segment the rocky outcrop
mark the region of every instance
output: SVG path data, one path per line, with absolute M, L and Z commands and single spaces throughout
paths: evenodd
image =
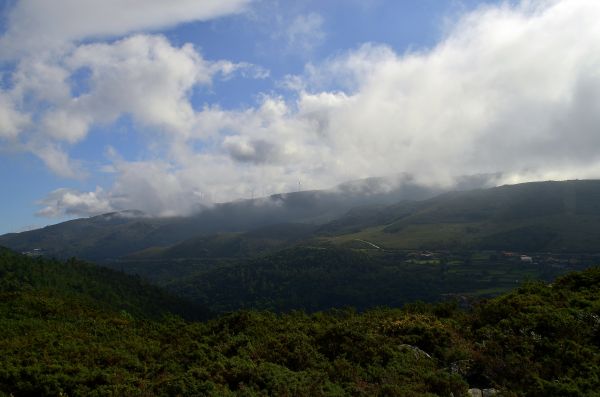
M 469 397 L 493 397 L 498 395 L 499 391 L 493 388 L 485 389 L 472 388 L 468 390 L 468 393 Z

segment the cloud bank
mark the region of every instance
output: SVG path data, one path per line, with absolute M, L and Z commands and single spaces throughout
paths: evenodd
M 61 70 L 47 69 L 48 74 L 72 73 L 81 68 L 91 69 L 91 91 L 76 98 L 52 83 L 55 79 L 34 82 L 47 88 L 38 91 L 52 99 L 56 106 L 42 118 L 47 128 L 39 132 L 64 145 L 85 138 L 88 127 L 95 123 L 110 123 L 117 114 L 130 114 L 166 144 L 161 157 L 139 163 L 114 157 L 115 185 L 97 192 L 53 191 L 51 209 L 41 211 L 45 214 L 87 215 L 110 209 L 136 208 L 155 215 L 185 214 L 197 210 L 203 202 L 226 200 L 295 189 L 299 180 L 304 188 L 323 188 L 351 179 L 407 172 L 422 183 L 449 187 L 459 175 L 502 172 L 505 183 L 532 180 L 600 177 L 599 129 L 600 118 L 600 3 L 582 0 L 525 1 L 519 4 L 485 7 L 464 15 L 433 48 L 400 54 L 385 44 L 368 43 L 319 63 L 307 65 L 304 75 L 289 76 L 281 83 L 292 91 L 263 94 L 257 106 L 227 110 L 210 104 L 196 110 L 186 94 L 193 87 L 204 84 L 236 67 L 223 61 L 205 61 L 192 47 L 174 47 L 161 37 L 139 35 L 109 44 L 85 44 L 61 60 Z M 0 123 L 0 136 L 15 140 L 31 117 L 13 104 L 0 110 L 11 115 Z M 133 76 L 127 65 L 149 61 L 139 76 Z M 69 162 L 68 158 L 54 167 L 58 171 Z M 166 61 L 173 56 L 179 57 L 177 62 Z

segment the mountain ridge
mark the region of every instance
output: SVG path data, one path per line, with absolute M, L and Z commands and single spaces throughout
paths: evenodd
M 184 218 L 149 218 L 134 212 L 105 214 L 90 218 L 74 220 L 37 230 L 0 236 L 0 243 L 18 251 L 28 251 L 36 248 L 46 255 L 64 258 L 75 256 L 90 260 L 103 261 L 140 254 L 147 255 L 170 252 L 175 256 L 177 246 L 187 245 L 185 257 L 218 257 L 227 244 L 237 252 L 251 255 L 254 246 L 260 251 L 282 248 L 303 239 L 289 240 L 279 238 L 300 224 L 314 225 L 314 232 L 301 235 L 308 240 L 315 239 L 340 244 L 355 240 L 365 240 L 382 247 L 404 249 L 473 249 L 592 252 L 598 251 L 600 236 L 600 180 L 534 182 L 488 188 L 438 193 L 408 182 L 390 193 L 374 197 L 362 191 L 356 196 L 345 196 L 345 193 L 312 191 L 270 196 L 268 202 L 249 200 L 222 204 L 195 216 Z M 281 230 L 273 236 L 261 239 L 251 232 L 277 225 L 289 225 L 290 230 Z M 194 240 L 199 250 L 208 250 L 208 254 L 193 253 Z
M 354 239 L 364 239 L 387 248 L 414 249 L 475 249 L 580 252 L 595 252 L 599 250 L 600 235 L 600 180 L 573 180 L 569 181 L 554 181 L 534 182 L 483 189 L 447 193 L 416 203 L 400 204 L 369 211 L 352 221 L 347 215 L 335 221 L 346 226 L 331 237 L 332 242 L 342 242 Z M 367 221 L 378 216 L 382 221 L 376 224 Z
M 246 232 L 260 227 L 283 223 L 325 223 L 341 215 L 355 206 L 374 203 L 390 204 L 399 200 L 432 197 L 442 191 L 437 188 L 430 188 L 416 183 L 408 175 L 399 175 L 392 178 L 370 178 L 340 185 L 334 189 L 306 191 L 272 195 L 264 198 L 217 204 L 196 215 L 185 217 L 156 218 L 144 216 L 128 216 L 136 211 L 128 211 L 125 216 L 115 212 L 92 217 L 73 220 L 35 230 L 19 233 L 0 235 L 0 244 L 19 251 L 26 251 L 36 248 L 43 250 L 48 255 L 63 258 L 74 256 L 89 260 L 103 260 L 119 257 L 152 247 L 166 247 L 194 237 L 219 233 Z

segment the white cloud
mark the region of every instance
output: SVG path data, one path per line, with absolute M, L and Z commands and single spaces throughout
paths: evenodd
M 176 48 L 165 37 L 158 35 L 135 35 L 110 43 L 96 43 L 81 45 L 59 55 L 46 53 L 24 58 L 19 64 L 13 75 L 14 85 L 10 91 L 0 95 L 0 137 L 15 139 L 23 131 L 27 131 L 22 143 L 45 162 L 49 168 L 60 175 L 71 177 L 79 175 L 80 171 L 72 167 L 67 148 L 59 143 L 74 144 L 85 139 L 93 125 L 109 125 L 123 115 L 129 115 L 141 127 L 183 136 L 189 135 L 196 122 L 196 115 L 189 98 L 192 89 L 202 86 L 210 86 L 216 74 L 229 79 L 234 73 L 248 73 L 255 77 L 264 78 L 268 71 L 247 63 L 238 64 L 227 61 L 207 61 L 190 43 Z M 83 70 L 87 72 L 87 77 L 80 77 L 88 88 L 74 95 L 71 77 Z M 30 114 L 39 122 L 29 124 Z
M 195 183 L 188 184 L 186 180 L 180 176 L 179 171 L 170 164 L 161 161 L 147 162 L 122 162 L 115 164 L 119 174 L 111 193 L 111 200 L 118 209 L 136 209 L 152 215 L 169 216 L 180 214 L 188 214 L 198 210 L 203 203 L 201 198 L 194 193 Z
M 52 0 L 18 0 L 7 17 L 8 28 L 6 33 L 0 40 L 0 58 L 18 57 L 19 55 L 62 46 L 68 43 L 90 38 L 122 36 L 130 33 L 160 29 L 187 22 L 208 20 L 243 11 L 251 0 L 173 0 L 169 1 L 157 0 Z
M 104 191 L 98 186 L 94 192 L 79 192 L 75 190 L 62 188 L 52 192 L 45 198 L 38 203 L 42 207 L 36 215 L 46 217 L 59 217 L 64 215 L 77 216 L 82 216 L 95 215 L 112 211 L 113 209 L 107 199 Z
M 30 123 L 30 119 L 28 115 L 24 114 L 17 110 L 8 95 L 0 90 L 0 138 L 3 138 L 12 140 L 16 139 L 21 131 Z
M 92 120 L 104 122 L 111 122 L 124 112 L 130 114 L 143 125 L 167 128 L 174 131 L 187 131 L 194 119 L 194 112 L 188 98 L 189 91 L 198 84 L 209 85 L 214 74 L 223 70 L 229 71 L 231 67 L 229 62 L 207 62 L 189 43 L 179 48 L 172 46 L 163 36 L 136 35 L 111 44 L 98 43 L 80 46 L 65 61 L 71 71 L 87 67 L 91 72 L 89 92 L 77 98 L 72 98 L 69 106 L 84 114 L 93 115 Z
M 73 161 L 63 149 L 61 146 L 50 142 L 39 141 L 27 144 L 30 151 L 38 156 L 52 172 L 64 178 L 79 179 L 83 179 L 86 175 L 77 161 Z
M 70 143 L 76 143 L 85 137 L 91 121 L 83 115 L 75 114 L 70 114 L 64 110 L 59 110 L 47 113 L 43 116 L 42 125 L 43 131 L 52 138 L 66 141 Z
M 190 43 L 177 48 L 161 35 L 136 34 L 110 43 L 96 41 L 101 38 L 115 38 L 132 33 L 165 28 L 187 22 L 208 20 L 244 11 L 251 0 L 178 0 L 166 2 L 157 0 L 91 0 L 87 1 L 67 0 L 23 0 L 14 3 L 5 17 L 6 29 L 0 39 L 0 59 L 16 66 L 5 72 L 7 84 L 0 93 L 0 138 L 19 150 L 29 150 L 42 159 L 53 172 L 65 177 L 82 177 L 82 171 L 69 156 L 69 146 L 85 139 L 91 127 L 100 124 L 109 125 L 122 115 L 127 114 L 143 127 L 174 133 L 187 134 L 195 116 L 189 100 L 190 90 L 199 85 L 210 85 L 215 74 L 228 78 L 237 73 L 255 78 L 266 78 L 268 70 L 246 63 L 235 63 L 225 60 L 212 62 L 204 59 Z M 83 80 L 88 89 L 81 92 L 75 85 Z M 90 72 L 87 78 L 76 75 L 81 71 Z
M 196 186 L 193 178 L 189 180 L 170 164 L 160 161 L 125 162 L 117 158 L 111 166 L 117 174 L 116 182 L 110 191 L 105 191 L 98 186 L 94 192 L 84 192 L 71 189 L 58 189 L 52 192 L 45 198 L 38 203 L 42 207 L 36 215 L 46 217 L 77 216 L 92 216 L 108 212 L 132 209 L 140 210 L 147 214 L 157 216 L 169 216 L 193 213 L 208 203 L 201 191 L 195 190 Z
M 300 179 L 304 188 L 323 188 L 349 179 L 405 172 L 415 175 L 416 181 L 448 186 L 457 175 L 502 172 L 506 181 L 554 178 L 600 177 L 600 135 L 597 128 L 600 120 L 600 3 L 582 0 L 558 1 L 527 1 L 515 6 L 486 7 L 467 15 L 455 25 L 438 45 L 426 51 L 400 54 L 385 45 L 367 44 L 320 64 L 308 65 L 305 75 L 288 78 L 297 90 L 293 99 L 285 99 L 276 94 L 264 95 L 260 104 L 250 108 L 231 110 L 209 105 L 200 111 L 178 111 L 177 94 L 165 106 L 172 109 L 159 117 L 165 125 L 178 126 L 173 120 L 182 120 L 189 133 L 171 135 L 168 158 L 141 163 L 116 161 L 117 181 L 107 195 L 112 207 L 124 208 L 128 205 L 160 215 L 193 211 L 201 201 L 198 197 L 219 201 L 250 196 L 251 191 L 270 193 L 295 189 Z
M 311 51 L 325 40 L 325 34 L 323 27 L 324 19 L 319 13 L 310 13 L 305 15 L 299 15 L 293 19 L 285 31 L 285 36 L 290 51 L 307 52 Z
M 0 59 L 15 67 L 6 73 L 8 83 L 0 93 L 0 140 L 19 150 L 27 150 L 38 156 L 53 173 L 66 178 L 83 178 L 86 174 L 79 161 L 70 158 L 70 147 L 86 139 L 92 127 L 99 125 L 109 126 L 123 115 L 129 115 L 137 126 L 147 130 L 148 135 L 158 133 L 176 141 L 186 141 L 198 124 L 198 116 L 190 101 L 191 91 L 201 86 L 209 87 L 217 74 L 224 80 L 237 76 L 263 79 L 269 76 L 268 69 L 244 62 L 236 63 L 227 60 L 207 61 L 190 43 L 175 47 L 163 36 L 137 33 L 166 28 L 190 21 L 204 21 L 244 11 L 251 0 L 180 0 L 165 2 L 156 0 L 92 1 L 59 0 L 51 2 L 40 0 L 25 0 L 14 3 L 5 19 L 7 28 L 0 39 Z M 177 178 L 177 164 L 165 161 L 127 163 L 112 155 L 113 164 L 103 166 L 117 175 L 115 186 L 107 191 L 100 189 L 89 193 L 66 189 L 53 191 L 44 202 L 40 215 L 46 216 L 95 214 L 104 211 L 134 206 L 155 214 L 165 215 L 197 207 L 198 192 L 188 193 Z M 114 37 L 115 41 L 101 41 Z
M 329 169 L 347 170 L 349 174 L 364 173 L 376 175 L 391 171 L 406 171 L 436 183 L 450 182 L 452 175 L 502 171 L 508 174 L 518 174 L 534 168 L 556 175 L 555 170 L 565 170 L 561 175 L 569 176 L 567 164 L 591 164 L 599 158 L 594 149 L 600 142 L 595 126 L 599 120 L 599 99 L 600 33 L 595 22 L 600 15 L 600 4 L 586 1 L 564 1 L 559 2 L 527 2 L 513 8 L 506 6 L 484 9 L 466 16 L 439 45 L 429 51 L 399 55 L 384 45 L 369 44 L 320 65 L 309 65 L 301 84 L 292 79 L 301 90 L 296 104 L 298 117 L 307 117 L 317 123 L 325 145 L 330 146 L 334 158 Z

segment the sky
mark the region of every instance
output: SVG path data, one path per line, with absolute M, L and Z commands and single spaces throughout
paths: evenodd
M 487 174 L 501 175 L 497 184 L 541 180 L 600 178 L 600 3 L 595 0 L 525 0 L 521 1 L 431 0 L 81 0 L 0 0 L 0 233 L 17 232 L 75 218 L 134 208 L 153 216 L 188 215 L 211 203 L 297 190 L 328 188 L 352 179 L 408 173 L 423 184 L 451 187 L 457 176 Z

